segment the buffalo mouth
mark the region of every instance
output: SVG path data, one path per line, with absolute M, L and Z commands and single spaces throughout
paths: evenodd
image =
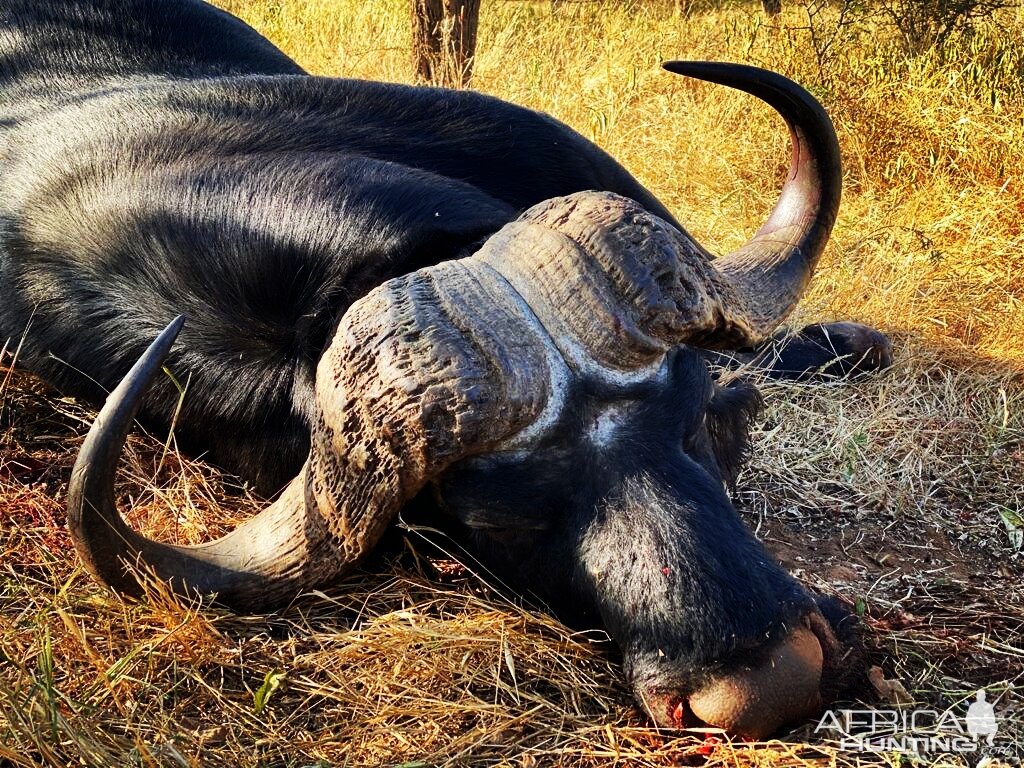
M 815 715 L 833 698 L 841 672 L 839 668 L 849 654 L 849 649 L 844 649 L 828 621 L 817 610 L 813 610 L 785 635 L 744 662 L 725 665 L 695 685 L 659 684 L 656 676 L 640 675 L 645 680 L 636 684 L 635 696 L 658 727 L 669 729 L 690 729 L 715 728 L 750 741 L 762 740 L 788 725 L 792 725 Z

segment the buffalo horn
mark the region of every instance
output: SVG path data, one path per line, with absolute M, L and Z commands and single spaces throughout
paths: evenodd
M 543 409 L 549 395 L 549 345 L 523 313 L 520 301 L 493 270 L 453 261 L 387 282 L 349 308 L 317 369 L 317 417 L 312 427 L 312 447 L 303 469 L 275 502 L 223 538 L 192 547 L 155 542 L 128 527 L 115 506 L 114 475 L 123 444 L 147 387 L 163 363 L 184 321 L 180 318 L 169 324 L 111 395 L 91 429 L 74 466 L 69 493 L 69 525 L 76 546 L 88 569 L 103 583 L 120 592 L 138 595 L 141 589 L 134 573 L 147 570 L 182 593 L 215 593 L 220 603 L 245 610 L 269 606 L 337 577 L 368 553 L 405 502 L 454 460 L 488 449 L 529 425 Z
M 640 375 L 659 364 L 667 348 L 683 343 L 712 348 L 734 348 L 757 344 L 771 333 L 793 309 L 808 282 L 833 225 L 840 197 L 841 173 L 837 140 L 829 118 L 810 94 L 784 77 L 756 68 L 730 64 L 672 62 L 664 66 L 674 71 L 734 86 L 761 97 L 780 112 L 790 127 L 794 150 L 788 179 L 769 219 L 746 245 L 715 261 L 692 237 L 651 213 L 633 200 L 608 192 L 582 192 L 541 202 L 491 238 L 476 256 L 502 273 L 529 304 L 573 367 L 602 375 Z

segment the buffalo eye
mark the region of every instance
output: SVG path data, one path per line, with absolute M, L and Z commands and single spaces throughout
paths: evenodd
M 557 494 L 557 487 L 546 481 L 544 469 L 518 457 L 494 455 L 465 461 L 448 473 L 435 488 L 435 494 L 440 506 L 470 530 L 498 541 L 532 538 L 535 534 L 551 527 L 552 492 Z

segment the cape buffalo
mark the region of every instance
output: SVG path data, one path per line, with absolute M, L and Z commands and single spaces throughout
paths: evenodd
M 816 327 L 786 344 L 753 351 L 787 316 L 805 288 L 835 220 L 842 178 L 836 137 L 826 113 L 806 91 L 781 76 L 742 65 L 671 62 L 669 71 L 739 88 L 770 103 L 790 126 L 794 147 L 790 176 L 768 221 L 746 246 L 714 261 L 661 204 L 606 153 L 550 117 L 475 93 L 310 76 L 244 23 L 197 0 L 6 0 L 0 8 L 0 338 L 21 339 L 20 363 L 64 391 L 97 403 L 138 363 L 112 394 L 82 449 L 69 489 L 69 521 L 79 553 L 98 580 L 128 594 L 140 588 L 124 564 L 139 561 L 182 591 L 200 591 L 241 609 L 266 606 L 333 579 L 367 554 L 408 499 L 431 488 L 439 526 L 460 535 L 483 563 L 572 622 L 604 626 L 620 646 L 636 697 L 661 727 L 703 722 L 754 738 L 808 715 L 837 691 L 849 662 L 841 611 L 805 589 L 773 561 L 736 514 L 725 489 L 743 459 L 759 396 L 750 383 L 717 384 L 702 350 L 740 350 L 778 375 L 799 376 L 846 354 L 862 369 L 888 364 L 885 337 L 852 323 Z M 154 542 L 129 529 L 115 510 L 112 477 L 133 414 L 167 429 L 179 395 L 160 365 L 192 383 L 175 428 L 180 442 L 278 497 L 267 509 L 223 539 L 191 548 Z

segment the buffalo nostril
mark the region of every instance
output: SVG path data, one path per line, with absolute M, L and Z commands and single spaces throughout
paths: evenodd
M 677 727 L 682 728 L 686 726 L 687 709 L 685 701 L 680 700 L 673 710 L 671 715 L 673 722 Z
M 808 717 L 821 707 L 821 681 L 824 657 L 821 645 L 811 629 L 800 626 L 774 647 L 764 662 L 751 668 L 743 668 L 713 679 L 689 698 L 689 708 L 697 718 L 708 724 L 749 739 L 761 739 L 776 731 L 783 725 Z
M 673 707 L 670 701 L 669 708 L 670 727 L 681 729 L 697 729 L 708 726 L 708 724 L 699 719 L 693 712 L 688 705 L 686 699 L 679 699 Z

